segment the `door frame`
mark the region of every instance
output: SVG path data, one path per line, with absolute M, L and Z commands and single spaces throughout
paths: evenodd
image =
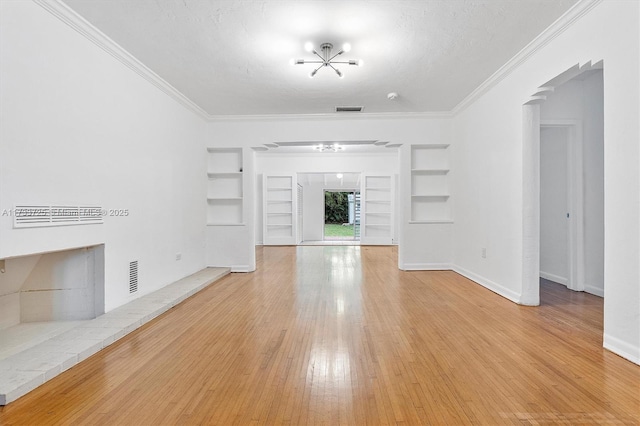
M 570 224 L 570 247 L 572 246 L 570 257 L 570 289 L 578 291 L 584 290 L 584 242 L 583 163 L 582 148 L 583 144 L 582 125 L 581 120 L 541 120 L 539 102 L 523 104 L 523 147 L 522 178 L 523 190 L 522 194 L 523 218 L 522 289 L 519 303 L 523 305 L 536 306 L 540 304 L 540 130 L 542 125 L 568 127 L 571 150 L 571 172 L 569 173 L 571 182 L 570 215 L 573 219 Z
M 582 122 L 581 120 L 558 119 L 560 120 L 540 120 L 540 128 L 563 128 L 567 130 L 567 208 L 569 217 L 568 236 L 568 276 L 567 288 L 576 291 L 585 291 L 585 257 L 584 234 L 584 174 Z M 538 145 L 537 163 L 539 171 L 540 157 L 540 150 Z M 538 196 L 538 223 L 540 212 L 540 202 Z M 538 175 L 538 185 L 540 180 Z
M 354 193 L 360 193 L 360 188 L 341 188 L 339 189 L 323 188 L 323 213 L 322 218 L 323 216 L 322 231 L 322 241 L 333 241 L 331 240 L 325 240 L 325 223 L 324 221 L 326 208 L 326 204 L 324 201 L 326 198 L 326 192 L 343 192 L 356 194 Z M 361 241 L 355 238 L 355 222 L 354 225 L 354 230 L 353 241 Z M 349 239 L 344 241 L 350 241 Z

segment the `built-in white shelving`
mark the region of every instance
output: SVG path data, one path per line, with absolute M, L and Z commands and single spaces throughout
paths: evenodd
M 243 153 L 242 148 L 208 148 L 207 162 L 207 224 L 213 226 L 236 226 L 243 225 L 243 206 L 244 202 L 243 191 Z
M 295 217 L 294 198 L 295 178 L 291 175 L 263 175 L 264 194 L 264 243 L 268 245 L 289 244 L 294 244 L 295 232 L 294 221 Z
M 449 191 L 449 144 L 421 144 L 411 146 L 411 223 L 452 223 L 451 203 Z
M 363 244 L 392 244 L 393 204 L 393 181 L 392 176 L 386 176 L 364 175 L 364 186 L 362 228 L 361 240 Z

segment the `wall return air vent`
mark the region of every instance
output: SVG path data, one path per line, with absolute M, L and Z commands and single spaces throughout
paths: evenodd
M 138 262 L 137 260 L 129 263 L 129 293 L 132 294 L 137 292 L 138 290 Z
M 97 206 L 40 205 L 18 205 L 10 212 L 3 212 L 3 214 L 11 214 L 14 219 L 14 228 L 24 228 L 71 225 L 94 224 L 103 224 L 104 209 Z
M 362 111 L 364 107 L 362 106 L 336 106 L 335 108 L 335 112 L 362 112 Z

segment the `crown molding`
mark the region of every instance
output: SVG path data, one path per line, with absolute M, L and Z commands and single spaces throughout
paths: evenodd
M 535 38 L 472 92 L 450 111 L 454 116 L 461 112 L 514 71 L 519 66 L 539 50 L 561 34 L 575 22 L 604 0 L 580 0 L 571 8 Z
M 466 97 L 450 111 L 419 112 L 343 113 L 302 114 L 216 115 L 209 114 L 203 109 L 137 59 L 118 44 L 91 24 L 60 0 L 31 0 L 40 6 L 129 68 L 192 112 L 209 122 L 245 121 L 274 121 L 312 120 L 395 119 L 422 119 L 451 118 L 461 112 L 506 77 L 531 56 L 562 33 L 576 21 L 604 0 L 581 0 L 559 18 Z
M 310 114 L 271 114 L 249 115 L 209 115 L 209 121 L 214 122 L 237 121 L 270 121 L 277 120 L 281 121 L 296 120 L 337 120 L 341 119 L 345 120 L 370 119 L 414 119 L 427 118 L 431 119 L 438 118 L 449 118 L 453 117 L 453 113 L 448 111 L 437 111 L 435 112 L 385 112 L 375 113 L 332 113 Z
M 153 85 L 168 95 L 186 108 L 205 120 L 210 118 L 209 114 L 162 78 L 133 56 L 113 40 L 91 24 L 60 0 L 31 0 L 35 3 L 59 19 L 64 23 L 79 33 Z

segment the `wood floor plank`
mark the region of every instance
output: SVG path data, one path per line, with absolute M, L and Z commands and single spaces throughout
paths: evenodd
M 551 282 L 541 281 L 541 307 L 521 307 L 450 271 L 403 272 L 397 269 L 397 251 L 394 247 L 310 246 L 306 247 L 262 247 L 257 250 L 258 269 L 255 273 L 230 275 L 20 399 L 0 409 L 0 425 L 94 424 L 98 425 L 249 424 L 375 424 L 640 424 L 640 367 L 602 349 L 603 299 L 572 291 Z

